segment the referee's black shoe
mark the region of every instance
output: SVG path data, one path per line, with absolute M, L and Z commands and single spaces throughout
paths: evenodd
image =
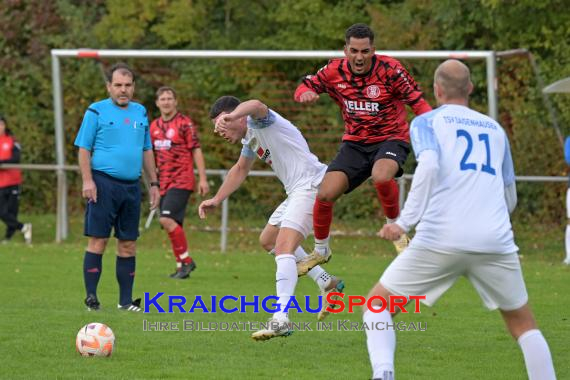
M 89 294 L 84 301 L 88 311 L 98 311 L 100 308 L 100 304 L 96 296 L 92 294 Z
M 118 309 L 124 311 L 140 312 L 143 309 L 140 307 L 141 301 L 141 299 L 139 298 L 126 305 L 118 305 Z

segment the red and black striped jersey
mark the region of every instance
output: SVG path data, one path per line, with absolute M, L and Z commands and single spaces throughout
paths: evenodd
M 348 59 L 333 59 L 315 74 L 305 77 L 295 92 L 295 101 L 303 93 L 309 90 L 319 93 L 327 93 L 340 106 L 345 124 L 344 141 L 354 141 L 369 144 L 387 140 L 400 140 L 409 142 L 409 129 L 406 117 L 405 103 L 411 107 L 416 115 L 430 111 L 431 107 L 424 99 L 419 86 L 399 61 L 388 56 L 375 54 L 372 58 L 371 70 L 367 74 L 361 75 L 356 75 L 351 72 Z
M 165 121 L 160 117 L 152 121 L 150 128 L 150 133 L 156 160 L 157 167 L 159 172 L 160 188 L 161 195 L 164 195 L 168 189 L 173 188 L 188 190 L 194 190 L 195 180 L 193 168 L 193 161 L 192 150 L 200 147 L 199 139 L 196 128 L 190 118 L 178 112 L 172 119 Z

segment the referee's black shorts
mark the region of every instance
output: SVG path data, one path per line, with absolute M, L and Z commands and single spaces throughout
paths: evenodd
M 92 170 L 93 178 L 97 188 L 97 202 L 88 201 L 85 212 L 84 235 L 89 237 L 104 238 L 110 237 L 111 231 L 114 230 L 114 235 L 117 239 L 127 241 L 136 241 L 139 235 L 139 228 L 141 193 L 139 180 L 123 180 L 115 178 L 103 172 Z
M 336 155 L 328 167 L 327 172 L 339 171 L 343 172 L 347 175 L 349 182 L 349 189 L 344 193 L 349 193 L 370 177 L 374 163 L 380 159 L 390 159 L 396 161 L 399 167 L 396 177 L 400 177 L 403 173 L 403 166 L 410 151 L 410 145 L 406 142 L 398 140 L 389 140 L 371 144 L 365 144 L 349 141 L 343 141 Z

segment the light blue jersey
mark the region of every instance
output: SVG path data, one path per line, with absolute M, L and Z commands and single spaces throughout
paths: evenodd
M 124 108 L 119 107 L 109 98 L 90 105 L 85 114 L 79 131 L 75 141 L 75 146 L 91 151 L 91 168 L 122 180 L 135 180 L 140 177 L 143 163 L 143 151 L 152 148 L 149 130 L 149 124 L 144 106 L 135 102 L 129 102 L 128 107 Z
M 497 122 L 485 115 L 460 105 L 445 105 L 435 110 L 416 117 L 411 124 L 410 131 L 412 145 L 417 158 L 426 149 L 437 153 L 439 170 L 431 191 L 429 202 L 416 228 L 416 234 L 411 244 L 418 248 L 427 248 L 443 252 L 512 253 L 518 250 L 515 244 L 505 197 L 505 187 L 514 183 L 515 176 L 508 139 L 505 132 Z

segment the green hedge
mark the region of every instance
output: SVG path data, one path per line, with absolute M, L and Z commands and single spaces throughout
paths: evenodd
M 0 10 L 0 112 L 7 116 L 9 124 L 23 145 L 24 163 L 55 163 L 50 48 L 212 49 L 301 49 L 324 50 L 342 49 L 344 30 L 354 22 L 367 22 L 376 30 L 376 45 L 379 50 L 502 50 L 525 47 L 534 53 L 547 83 L 570 75 L 570 22 L 565 1 L 510 1 L 488 0 L 458 2 L 449 0 L 361 1 L 288 0 L 255 2 L 198 0 L 190 2 L 180 0 L 164 1 L 139 0 L 127 3 L 115 0 L 84 2 L 65 0 L 46 2 L 40 0 L 18 1 L 4 0 Z M 128 60 L 140 75 L 135 96 L 156 116 L 153 97 L 154 90 L 163 83 L 175 86 L 180 94 L 181 110 L 190 114 L 199 126 L 208 168 L 228 168 L 237 158 L 239 147 L 230 147 L 212 134 L 207 114 L 209 104 L 220 95 L 231 93 L 245 99 L 259 97 L 270 106 L 295 122 L 304 133 L 312 149 L 323 161 L 328 162 L 335 154 L 343 128 L 337 107 L 325 96 L 316 106 L 302 106 L 291 101 L 299 77 L 315 72 L 325 61 L 234 60 L 140 60 Z M 553 131 L 529 63 L 524 57 L 498 61 L 500 121 L 510 136 L 517 175 L 566 175 L 560 144 Z M 106 96 L 101 71 L 114 61 L 64 59 L 62 63 L 65 113 L 66 159 L 68 163 L 77 163 L 73 141 L 87 104 Z M 522 218 L 558 223 L 564 218 L 565 184 L 520 184 L 518 216 Z M 269 213 L 283 194 L 275 180 L 252 179 L 235 197 L 236 211 L 245 216 Z M 55 210 L 55 180 L 52 174 L 44 172 L 26 172 L 24 211 L 40 213 Z M 336 216 L 344 219 L 377 217 L 378 207 L 372 186 L 364 185 L 358 192 L 343 199 L 336 207 Z M 406 60 L 405 64 L 423 87 L 431 103 L 432 74 L 438 62 L 423 60 Z M 481 62 L 469 61 L 476 89 L 471 100 L 474 108 L 486 111 L 485 67 Z M 558 95 L 552 97 L 565 135 L 570 133 L 570 96 Z M 76 213 L 81 209 L 79 176 L 70 173 L 70 209 Z M 416 164 L 411 157 L 406 166 L 406 172 L 412 173 Z M 256 169 L 267 169 L 257 163 Z

